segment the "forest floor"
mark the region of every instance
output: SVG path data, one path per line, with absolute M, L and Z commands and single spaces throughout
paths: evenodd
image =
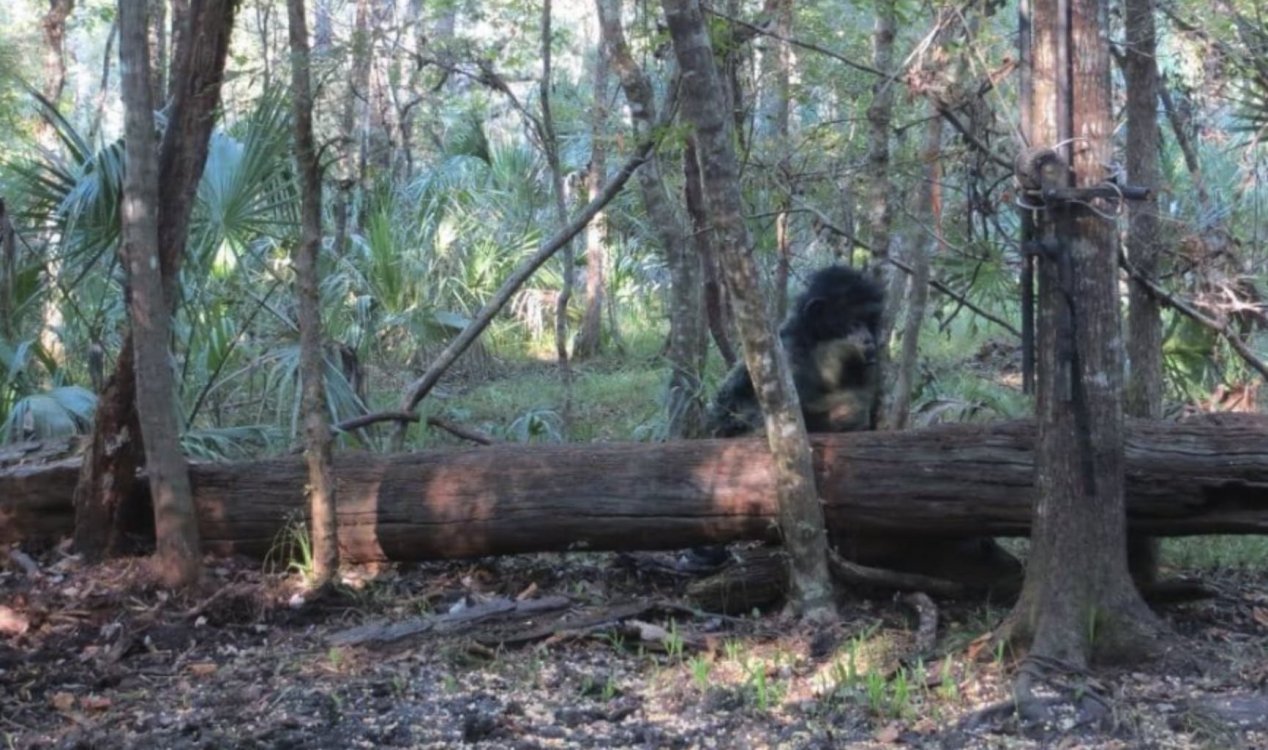
M 1203 574 L 1219 596 L 1159 610 L 1176 633 L 1171 656 L 1154 663 L 1099 670 L 1083 684 L 1108 710 L 1096 726 L 1070 721 L 1022 727 L 1010 711 L 981 711 L 1008 698 L 1013 662 L 980 640 L 1007 610 L 981 603 L 938 602 L 938 640 L 924 657 L 916 652 L 916 614 L 899 598 L 844 600 L 840 627 L 816 632 L 774 614 L 730 618 L 693 612 L 678 603 L 682 580 L 667 572 L 651 573 L 616 555 L 567 553 L 436 564 L 345 576 L 346 593 L 314 604 L 297 599 L 297 576 L 262 574 L 259 562 L 210 560 L 206 584 L 195 596 L 169 597 L 151 584 L 143 559 L 88 566 L 57 550 L 35 559 L 12 550 L 0 562 L 0 746 L 23 748 L 353 748 L 357 747 L 606 748 L 869 748 L 873 747 L 1268 748 L 1268 573 L 1243 571 Z

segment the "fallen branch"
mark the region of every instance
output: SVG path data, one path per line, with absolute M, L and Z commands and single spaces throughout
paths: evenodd
M 951 298 L 981 317 L 998 325 L 1017 337 L 1021 338 L 1021 332 L 1008 322 L 976 305 L 965 296 L 955 291 L 942 282 L 931 276 L 929 280 L 929 286 L 942 294 Z M 821 210 L 807 204 L 799 203 L 797 208 L 814 214 L 821 224 L 830 231 L 844 237 L 861 249 L 872 252 L 871 245 L 860 239 L 851 232 L 835 225 Z M 914 269 L 908 264 L 891 255 L 886 255 L 885 260 L 908 275 L 914 275 Z
M 468 428 L 438 417 L 429 417 L 426 422 L 430 426 L 442 430 L 462 439 L 481 445 L 493 445 L 500 442 L 488 434 L 473 428 Z
M 856 586 L 861 585 L 902 591 L 923 592 L 947 598 L 955 598 L 963 596 L 966 592 L 966 587 L 960 583 L 921 574 L 902 572 L 866 566 L 847 560 L 834 550 L 829 550 L 829 565 L 834 578 L 843 583 Z
M 445 635 L 495 618 L 532 616 L 546 612 L 564 609 L 571 604 L 571 600 L 561 595 L 531 600 L 517 601 L 501 598 L 445 614 L 427 617 L 415 618 L 400 622 L 378 621 L 336 632 L 328 636 L 326 640 L 331 646 L 387 645 L 415 635 L 426 634 Z
M 655 145 L 655 140 L 649 139 L 643 143 L 604 188 L 575 218 L 514 271 L 462 332 L 442 351 L 422 377 L 410 386 L 401 406 L 401 411 L 412 412 L 439 380 L 441 376 L 478 337 L 497 314 L 533 273 L 586 227 L 595 216 L 618 195 L 637 168 L 643 164 Z
M 414 423 L 420 421 L 420 417 L 413 412 L 391 411 L 382 411 L 363 415 L 349 419 L 335 425 L 335 429 L 344 432 L 351 432 L 376 423 L 386 421 L 393 421 Z
M 1120 266 L 1126 271 L 1131 279 L 1137 283 L 1160 303 L 1173 309 L 1224 338 L 1246 363 L 1261 374 L 1264 378 L 1268 380 L 1268 365 L 1258 358 L 1241 337 L 1231 331 L 1226 323 L 1222 323 L 1207 316 L 1182 299 L 1168 292 L 1146 277 L 1130 263 L 1121 247 L 1119 257 Z

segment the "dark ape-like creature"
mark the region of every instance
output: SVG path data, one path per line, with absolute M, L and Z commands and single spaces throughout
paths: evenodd
M 844 432 L 874 429 L 873 406 L 880 393 L 876 359 L 884 297 L 881 287 L 861 272 L 847 266 L 829 266 L 814 272 L 779 331 L 780 343 L 787 353 L 808 432 Z M 1021 578 L 1020 562 L 989 537 L 966 539 L 915 538 L 901 535 L 865 536 L 848 533 L 834 534 L 831 543 L 845 556 L 861 563 L 894 570 L 918 572 L 961 581 L 973 589 L 1008 588 Z M 734 437 L 761 431 L 764 420 L 747 367 L 740 363 L 728 376 L 711 403 L 706 428 L 711 437 Z M 722 546 L 692 549 L 689 560 L 702 566 L 719 565 L 730 557 Z
M 831 266 L 815 271 L 780 330 L 780 343 L 786 350 L 808 432 L 841 432 L 872 429 L 872 405 L 878 393 L 876 357 L 884 298 L 881 288 L 861 272 L 847 266 Z M 763 419 L 753 384 L 746 367 L 741 363 L 725 378 L 710 408 L 705 430 L 712 437 L 734 437 L 762 429 Z

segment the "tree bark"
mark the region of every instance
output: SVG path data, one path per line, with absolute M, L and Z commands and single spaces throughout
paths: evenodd
M 644 207 L 654 227 L 670 273 L 670 285 L 668 306 L 670 329 L 667 357 L 671 371 L 666 393 L 666 436 L 670 438 L 695 437 L 702 433 L 704 414 L 701 383 L 704 338 L 699 258 L 693 255 L 688 246 L 684 220 L 666 189 L 659 155 L 653 154 L 637 175 Z M 624 35 L 620 0 L 596 0 L 604 40 L 627 101 L 636 134 L 640 139 L 652 137 L 658 121 L 654 90 L 650 80 L 635 60 Z
M 816 492 L 812 460 L 801 411 L 786 354 L 777 343 L 761 297 L 756 268 L 751 255 L 752 245 L 745 222 L 731 122 L 725 115 L 727 102 L 698 0 L 663 0 L 667 23 L 682 76 L 683 115 L 695 131 L 706 203 L 722 253 L 724 274 L 737 307 L 737 315 L 744 346 L 744 358 L 765 417 L 766 436 L 776 468 L 780 531 L 789 556 L 790 604 L 809 620 L 822 623 L 836 620 L 832 584 L 827 565 L 827 540 L 822 509 Z
M 308 35 L 303 0 L 288 0 L 289 39 L 291 52 L 291 87 L 294 124 L 295 156 L 301 191 L 301 238 L 294 251 L 295 281 L 300 333 L 300 373 L 307 477 L 306 486 L 309 496 L 313 566 L 310 585 L 320 591 L 332 582 L 339 564 L 336 518 L 336 494 L 332 466 L 332 442 L 325 391 L 318 262 L 321 239 L 321 176 L 313 132 L 313 103 Z
M 888 260 L 890 250 L 893 208 L 891 198 L 893 186 L 890 174 L 890 147 L 895 80 L 885 77 L 875 83 L 873 99 L 866 112 L 869 132 L 867 167 L 871 179 L 868 192 L 867 219 L 871 236 L 872 274 L 882 288 L 889 290 L 880 328 L 876 365 L 882 394 L 873 403 L 872 425 L 879 425 L 884 415 L 884 406 L 891 391 L 890 380 L 891 372 L 889 346 L 897 309 L 902 297 L 892 293 Z M 893 72 L 893 49 L 897 26 L 896 0 L 878 0 L 873 38 L 873 66 L 888 77 Z
M 345 562 L 401 561 L 570 549 L 676 549 L 700 544 L 769 538 L 778 513 L 775 469 L 765 440 L 754 438 L 650 444 L 508 445 L 390 455 L 339 454 L 335 457 L 341 547 Z M 926 539 L 1026 535 L 1031 524 L 1035 485 L 1034 422 L 942 425 L 919 430 L 814 435 L 816 478 L 834 537 L 911 537 L 914 550 Z M 1131 420 L 1127 426 L 1127 491 L 1131 529 L 1159 535 L 1268 534 L 1268 417 L 1220 415 L 1220 419 L 1175 423 Z M 192 464 L 190 470 L 205 547 L 264 556 L 286 524 L 306 507 L 307 469 L 299 456 L 232 464 Z M 72 509 L 68 499 L 79 459 L 72 450 L 56 463 L 28 465 L 28 451 L 21 448 L 12 462 L 0 457 L 0 543 L 55 544 L 71 527 Z
M 702 181 L 694 139 L 688 136 L 683 152 L 684 188 L 684 200 L 690 220 L 694 247 L 702 267 L 705 314 L 708 330 L 727 368 L 733 367 L 739 359 L 730 340 L 732 315 L 725 288 L 720 279 L 721 274 L 709 227 L 709 223 L 704 201 Z
M 167 0 L 146 0 L 149 4 L 149 23 L 148 42 L 150 50 L 151 70 L 151 100 L 158 108 L 162 108 L 168 92 L 167 77 L 169 70 L 168 64 Z
M 205 165 L 237 0 L 172 0 L 173 71 L 170 78 L 169 117 L 159 154 L 159 181 L 163 188 L 158 197 L 159 266 L 163 277 L 164 297 L 170 313 L 179 302 L 179 266 L 184 252 L 196 190 Z M 83 464 L 80 482 L 74 491 L 78 518 L 75 532 L 76 548 L 90 560 L 118 553 L 123 536 L 118 525 L 135 513 L 128 507 L 143 447 L 137 429 L 133 341 L 127 333 L 113 371 L 98 402 L 89 454 L 94 459 Z
M 905 323 L 901 343 L 901 353 L 895 372 L 892 401 L 885 423 L 890 429 L 905 429 L 908 425 L 918 362 L 919 340 L 926 313 L 932 256 L 940 244 L 941 237 L 926 238 L 922 236 L 911 243 L 911 255 L 908 259 L 913 270 L 910 279 Z M 942 122 L 936 111 L 932 111 L 926 123 L 925 142 L 920 156 L 925 168 L 925 182 L 920 190 L 915 213 L 938 233 L 941 222 L 938 215 L 940 211 Z
M 338 194 L 334 209 L 335 220 L 334 251 L 338 258 L 346 253 L 348 237 L 358 223 L 351 214 L 352 203 L 364 173 L 366 132 L 368 125 L 368 98 L 372 56 L 369 26 L 369 0 L 357 0 L 350 46 L 352 51 L 351 75 L 348 90 L 345 94 L 340 126 L 340 140 L 337 176 Z
M 1135 269 L 1150 282 L 1157 283 L 1162 246 L 1159 234 L 1157 189 L 1162 185 L 1159 148 L 1157 42 L 1153 0 L 1124 0 L 1126 42 L 1122 67 L 1126 100 L 1126 168 L 1129 184 L 1149 187 L 1151 191 L 1147 200 L 1128 203 L 1127 255 Z M 1126 415 L 1144 418 L 1161 418 L 1163 404 L 1162 329 L 1160 304 L 1143 283 L 1131 283 L 1128 290 L 1128 323 L 1127 340 L 1128 374 L 1125 402 Z M 1157 543 L 1149 538 L 1135 536 L 1128 539 L 1129 568 L 1138 583 L 1151 583 L 1157 576 Z
M 10 219 L 4 199 L 0 197 L 0 337 L 7 341 L 15 341 L 15 291 L 14 287 L 17 264 L 16 236 Z
M 74 8 L 74 0 L 48 0 L 48 9 L 41 21 L 44 45 L 43 76 L 42 96 L 56 108 L 64 90 L 66 78 L 65 41 L 67 21 Z M 54 138 L 50 124 L 44 120 L 38 127 L 39 139 L 47 145 L 53 145 L 49 139 Z
M 792 62 L 791 46 L 787 40 L 792 36 L 793 14 L 793 0 L 767 0 L 763 10 L 771 19 L 775 36 L 766 38 L 762 56 L 763 78 L 770 83 L 759 92 L 758 135 L 766 141 L 771 154 L 778 160 L 782 177 L 775 224 L 776 266 L 773 286 L 772 317 L 782 319 L 787 314 L 788 290 L 792 267 L 791 197 L 795 188 L 790 179 L 789 157 L 792 152 L 790 129 Z
M 1055 251 L 1040 264 L 1036 484 L 1032 546 L 1021 597 L 1001 628 L 1001 635 L 1018 645 L 1029 645 L 1033 655 L 1080 669 L 1095 655 L 1122 658 L 1147 654 L 1155 644 L 1160 627 L 1127 574 L 1121 340 L 1117 287 L 1117 240 L 1114 225 L 1082 203 L 1050 204 L 1040 218 L 1040 234 Z M 1034 2 L 1033 80 L 1035 86 L 1031 144 L 1058 144 L 1078 130 L 1070 163 L 1075 186 L 1087 187 L 1103 181 L 1113 128 L 1108 47 L 1101 30 L 1108 28 L 1105 0 L 1070 0 L 1069 38 L 1060 32 L 1067 28 L 1058 0 Z M 1069 100 L 1063 100 L 1063 75 L 1069 70 Z M 1018 690 L 1027 693 L 1029 676 L 1024 672 Z
M 586 306 L 574 346 L 574 356 L 581 358 L 594 356 L 601 351 L 603 342 L 602 320 L 606 297 L 607 237 L 606 214 L 600 213 L 595 218 L 585 233 L 586 255 Z M 594 107 L 591 118 L 591 156 L 586 175 L 587 193 L 592 197 L 602 189 L 606 171 L 606 134 L 608 118 L 609 56 L 601 36 L 596 47 L 592 73 L 594 97 Z
M 67 22 L 74 8 L 74 0 L 48 0 L 48 10 L 42 20 L 44 46 L 43 77 L 43 96 L 50 106 L 60 110 L 60 100 L 65 88 L 66 76 L 65 42 Z M 57 290 L 61 264 L 59 260 L 51 257 L 45 268 L 47 292 L 43 305 L 43 323 L 39 336 L 40 345 L 46 356 L 60 367 L 66 360 L 61 336 L 64 320 Z M 58 139 L 50 117 L 44 116 L 36 126 L 37 141 L 46 149 L 55 153 L 59 149 Z
M 124 257 L 128 271 L 131 330 L 136 349 L 136 387 L 147 396 L 137 400 L 137 413 L 145 443 L 146 466 L 155 517 L 156 555 L 159 576 L 169 588 L 195 584 L 201 574 L 201 555 L 197 523 L 185 461 L 180 448 L 180 437 L 168 344 L 171 320 L 160 264 L 158 217 L 159 189 L 150 81 L 147 11 L 147 3 L 123 1 L 119 8 L 122 91 L 124 100 L 127 169 L 124 178 L 121 218 Z
M 559 145 L 550 98 L 552 84 L 552 0 L 543 0 L 541 16 L 541 39 L 542 75 L 539 85 L 539 96 L 541 111 L 541 146 L 547 160 L 552 182 L 552 190 L 559 228 L 567 225 L 568 215 L 565 181 L 559 151 Z M 573 242 L 569 241 L 562 247 L 561 266 L 561 289 L 556 301 L 554 329 L 557 361 L 563 382 L 564 402 L 561 412 L 562 432 L 566 437 L 572 429 L 572 372 L 569 353 L 568 320 L 567 314 L 574 287 L 575 252 Z

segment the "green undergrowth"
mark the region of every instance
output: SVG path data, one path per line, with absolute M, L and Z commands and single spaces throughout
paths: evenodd
M 1268 537 L 1219 535 L 1163 539 L 1160 562 L 1166 567 L 1181 570 L 1240 569 L 1255 570 L 1268 568 Z
M 665 335 L 657 326 L 627 320 L 622 323 L 620 347 L 609 341 L 598 355 L 571 362 L 572 388 L 566 387 L 554 354 L 554 343 L 550 336 L 501 342 L 498 348 L 499 366 L 486 377 L 448 383 L 422 403 L 423 416 L 439 417 L 480 431 L 500 441 L 537 443 L 647 440 L 658 436 L 663 425 L 663 401 L 668 369 L 660 353 Z M 413 446 L 421 448 L 453 444 L 455 439 L 434 429 L 413 429 Z

